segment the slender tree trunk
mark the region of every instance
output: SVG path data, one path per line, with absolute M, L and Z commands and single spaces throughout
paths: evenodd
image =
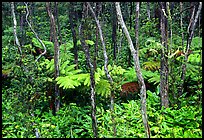
M 192 1 L 191 5 L 193 6 L 193 10 L 191 10 L 192 12 L 190 13 L 192 13 L 189 23 L 187 31 L 187 32 L 189 36 L 192 29 L 192 25 L 194 20 L 195 10 L 196 6 L 192 4 L 194 3 Z
M 90 80 L 91 96 L 91 108 L 92 106 L 91 111 L 92 125 L 94 136 L 94 138 L 97 138 L 98 136 L 97 124 L 96 113 L 96 104 L 95 99 L 96 101 L 95 92 L 95 83 L 94 72 L 94 68 L 91 62 L 90 54 L 88 45 L 86 43 L 84 37 L 83 29 L 86 27 L 84 27 L 85 17 L 86 12 L 85 14 L 85 12 L 87 9 L 86 3 L 83 3 L 83 10 L 82 17 L 82 21 L 79 27 L 79 35 L 81 44 L 85 53 L 87 63 L 88 67 L 90 70 Z
M 55 15 L 57 23 L 57 28 L 58 26 L 57 30 L 58 28 L 58 36 L 60 37 L 60 41 L 59 45 L 63 44 L 62 43 L 61 29 L 59 22 L 58 13 L 58 2 L 55 2 Z
M 150 8 L 150 4 L 151 3 L 147 2 L 147 13 L 149 21 L 151 18 Z
M 129 15 L 130 22 L 129 20 L 130 24 L 130 29 L 132 29 L 132 18 L 133 8 L 133 4 L 134 3 L 130 2 L 130 17 Z
M 73 20 L 74 10 L 73 12 L 74 7 L 72 2 L 70 2 L 69 19 L 71 30 L 73 39 L 74 49 L 74 62 L 77 66 L 76 65 L 76 69 L 78 69 L 78 50 L 77 41 L 76 32 L 74 26 Z
M 97 63 L 98 51 L 98 38 L 99 30 L 97 25 L 96 28 L 96 39 L 94 49 L 94 69 L 95 71 L 97 67 Z M 98 15 L 100 14 L 101 10 L 100 6 L 101 8 L 101 3 L 99 2 L 96 3 L 96 8 L 95 12 L 98 19 Z
M 22 46 L 23 46 L 25 41 L 25 38 L 24 35 L 25 37 L 24 32 L 24 15 L 25 17 L 24 12 L 23 13 L 21 9 L 20 16 L 20 29 L 21 35 L 20 40 L 22 41 L 20 41 Z M 23 4 L 22 3 L 22 5 L 23 5 Z
M 160 8 L 161 18 L 160 24 L 161 32 L 161 43 L 163 46 L 163 48 L 161 50 L 161 61 L 160 78 L 160 90 L 161 102 L 161 106 L 165 106 L 163 107 L 168 108 L 169 104 L 168 89 L 168 56 L 167 58 L 168 54 L 167 38 L 167 17 L 164 15 L 167 15 L 165 2 L 160 2 L 160 4 L 161 10 Z
M 116 41 L 117 43 L 117 36 L 116 32 L 117 34 L 116 28 L 117 30 L 117 20 L 116 16 L 115 12 L 116 14 L 115 6 L 113 5 L 112 9 L 113 13 L 112 11 L 113 15 L 112 13 L 112 20 L 113 18 L 112 23 L 112 39 L 113 53 L 113 57 L 115 61 L 116 57 L 117 44 Z
M 180 14 L 181 12 L 180 17 L 180 24 L 182 32 L 182 48 L 184 48 L 184 39 L 183 26 L 183 13 L 182 15 L 183 8 L 183 4 L 184 3 L 180 2 Z
M 190 28 L 193 29 L 188 32 L 189 33 L 188 36 L 189 36 L 187 41 L 186 50 L 184 56 L 184 63 L 182 64 L 182 68 L 181 81 L 181 85 L 179 87 L 178 93 L 180 97 L 182 95 L 183 91 L 184 82 L 186 73 L 186 64 L 188 59 L 189 51 L 192 40 L 194 33 L 195 27 L 199 16 L 202 8 L 202 2 L 199 2 L 199 6 L 194 20 L 193 18 L 191 22 L 190 20 L 189 26 L 190 26 L 191 23 L 192 25 L 192 27 L 189 27 L 189 28 L 188 31 Z M 194 13 L 193 11 L 192 16 Z
M 110 83 L 111 87 L 113 87 L 113 81 L 111 75 L 109 74 L 108 65 L 108 57 L 107 55 L 105 43 L 102 31 L 99 20 L 97 18 L 89 2 L 87 2 L 87 4 L 96 22 L 97 26 L 99 30 L 100 37 L 103 49 L 104 59 L 104 69 L 107 77 Z M 113 128 L 114 136 L 116 136 L 116 129 L 115 122 L 113 114 L 114 114 L 114 91 L 111 91 L 111 105 L 110 105 L 112 120 L 113 124 Z
M 136 39 L 137 49 L 135 50 L 131 39 L 129 33 L 125 24 L 123 20 L 123 19 L 120 7 L 119 2 L 115 2 L 117 14 L 118 19 L 120 22 L 122 28 L 128 41 L 130 47 L 131 53 L 133 57 L 135 70 L 136 73 L 138 78 L 140 88 L 141 100 L 141 112 L 144 126 L 146 135 L 149 139 L 150 137 L 150 129 L 148 124 L 148 120 L 146 110 L 146 87 L 142 75 L 139 62 L 138 42 L 138 32 L 139 28 L 138 24 L 139 16 L 139 2 L 137 2 L 136 7 Z
M 52 28 L 54 40 L 54 57 L 55 73 L 55 80 L 58 77 L 60 72 L 59 71 L 59 45 L 57 37 L 56 26 L 54 17 L 51 11 L 50 10 L 50 3 L 48 2 L 46 2 L 47 11 L 50 18 L 50 23 Z M 58 86 L 56 82 L 55 85 L 55 100 L 54 115 L 56 115 L 56 111 L 57 113 L 60 107 L 60 91 Z
M 14 2 L 11 2 L 11 9 L 13 17 L 13 21 L 14 25 L 13 27 L 14 29 L 14 33 L 15 43 L 18 47 L 18 50 L 21 55 L 22 53 L 21 46 L 19 40 L 17 36 L 17 30 L 16 32 L 17 24 L 14 8 Z
M 50 42 L 54 42 L 54 37 L 53 32 L 54 32 L 51 24 L 50 25 Z M 52 3 L 50 3 L 49 6 L 50 12 L 52 12 L 52 5 L 51 7 Z

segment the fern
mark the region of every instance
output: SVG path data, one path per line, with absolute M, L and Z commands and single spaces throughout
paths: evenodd
M 124 73 L 125 81 L 122 82 L 122 84 L 128 82 L 137 81 L 137 78 L 136 73 L 134 67 L 133 68 L 129 68 L 129 70 L 128 70 Z
M 47 51 L 52 52 L 55 50 L 52 48 L 54 48 L 54 44 L 52 42 L 48 41 L 42 41 L 46 47 Z M 35 44 L 33 45 L 42 49 L 44 49 L 44 48 L 37 38 L 33 38 L 32 41 L 32 43 Z
M 147 82 L 154 83 L 155 85 L 158 84 L 160 81 L 160 75 L 157 71 L 153 72 L 151 71 L 147 71 L 142 69 L 142 74 L 145 80 L 146 79 L 149 81 Z
M 143 65 L 144 69 L 147 70 L 154 71 L 159 69 L 160 67 L 160 61 L 146 61 L 148 62 L 144 62 Z
M 96 94 L 97 94 L 106 98 L 108 98 L 109 97 L 111 92 L 111 88 L 110 84 L 108 80 L 101 79 L 96 86 Z
M 195 54 L 190 54 L 188 58 L 188 62 L 189 62 L 193 64 L 197 64 L 201 63 L 201 55 L 197 53 Z
M 78 87 L 78 86 L 82 84 L 78 81 L 79 80 L 74 79 L 70 76 L 67 76 L 63 77 L 57 77 L 56 80 L 58 85 L 59 83 L 59 87 L 63 87 L 63 89 L 66 89 Z

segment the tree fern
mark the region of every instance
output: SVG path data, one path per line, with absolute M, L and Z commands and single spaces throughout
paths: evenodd
M 64 77 L 57 77 L 56 80 L 58 85 L 59 83 L 59 87 L 63 87 L 63 89 L 68 89 L 77 87 L 82 84 L 80 83 L 81 82 L 75 79 L 71 77 L 73 76 L 66 76 Z
M 144 78 L 144 79 L 148 80 L 148 82 L 155 84 L 159 84 L 160 82 L 160 76 L 159 72 L 155 71 L 156 72 L 148 71 L 142 69 L 142 74 Z
M 96 83 L 96 94 L 97 94 L 106 98 L 108 98 L 109 97 L 111 92 L 111 88 L 110 84 L 108 80 L 101 79 L 98 83 L 97 85 Z
M 143 63 L 143 67 L 145 70 L 156 71 L 154 70 L 159 70 L 160 66 L 160 61 L 148 61 Z

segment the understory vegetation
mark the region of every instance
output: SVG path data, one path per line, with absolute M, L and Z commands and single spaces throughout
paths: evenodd
M 32 26 L 35 31 L 46 47 L 47 53 L 38 59 L 39 55 L 43 53 L 44 49 L 42 44 L 28 25 L 26 18 L 27 11 L 24 2 L 15 2 L 15 11 L 17 22 L 17 31 L 20 43 L 22 53 L 19 53 L 19 48 L 15 42 L 14 33 L 13 17 L 11 13 L 11 4 L 5 1 L 2 5 L 2 138 L 9 138 L 94 138 L 91 113 L 91 86 L 90 69 L 86 60 L 86 55 L 79 38 L 79 28 L 82 17 L 83 2 L 75 2 L 71 5 L 70 2 L 58 2 L 57 6 L 52 3 L 53 11 L 58 10 L 58 14 L 55 15 L 59 46 L 59 75 L 56 79 L 55 72 L 55 52 L 54 48 L 56 44 L 51 38 L 52 34 L 49 17 L 44 2 L 31 2 L 28 6 L 29 10 L 33 10 L 27 18 L 32 22 Z M 168 86 L 169 107 L 161 106 L 160 83 L 161 55 L 162 45 L 159 25 L 160 23 L 159 19 L 154 16 L 154 9 L 160 7 L 155 3 L 150 3 L 150 8 L 152 13 L 150 20 L 147 16 L 146 9 L 146 2 L 141 2 L 140 8 L 139 29 L 139 59 L 142 75 L 144 79 L 147 91 L 147 99 L 146 99 L 148 122 L 150 128 L 151 138 L 202 138 L 202 132 L 202 27 L 202 23 L 197 23 L 190 47 L 187 61 L 185 61 L 185 51 L 188 44 L 188 37 L 187 33 L 189 20 L 188 11 L 183 11 L 183 28 L 180 27 L 180 17 L 174 16 L 172 26 L 172 36 L 168 40 L 169 51 L 168 56 L 169 75 L 168 76 Z M 112 84 L 108 79 L 104 67 L 104 52 L 101 43 L 100 36 L 96 37 L 96 28 L 94 18 L 87 16 L 85 24 L 84 37 L 89 48 L 91 63 L 97 65 L 94 69 L 94 92 L 95 90 L 97 132 L 99 138 L 146 138 L 141 111 L 141 106 L 140 87 L 128 43 L 121 28 L 117 24 L 116 47 L 114 51 L 113 38 L 113 24 L 112 20 L 116 17 L 111 13 L 115 3 L 105 2 L 100 4 L 103 10 L 98 13 L 97 18 L 100 20 L 104 37 L 108 59 L 108 66 L 109 73 L 113 80 Z M 135 14 L 130 12 L 131 10 L 135 11 L 135 2 L 120 3 L 129 32 L 134 41 Z M 60 109 L 54 114 L 55 98 L 56 93 L 55 84 L 59 87 Z M 72 18 L 75 29 L 77 42 L 73 43 L 74 39 L 69 15 L 73 16 Z M 174 7 L 171 12 L 174 13 L 179 13 L 179 3 L 174 2 Z M 183 64 L 186 64 L 186 73 L 183 81 L 181 79 Z M 111 94 L 114 93 L 114 112 L 110 109 L 111 103 Z M 179 86 L 183 82 L 182 95 L 179 94 Z M 190 3 L 184 2 L 183 7 L 189 7 Z M 116 135 L 114 135 L 113 126 L 116 128 Z M 194 6 L 198 7 L 198 3 L 195 2 Z M 75 45 L 77 45 L 77 52 Z

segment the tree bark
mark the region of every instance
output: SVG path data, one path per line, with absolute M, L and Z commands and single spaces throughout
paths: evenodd
M 147 13 L 149 21 L 151 19 L 150 8 L 150 4 L 151 3 L 147 2 L 147 8 L 146 6 L 147 9 Z
M 113 53 L 113 58 L 115 61 L 116 57 L 117 43 L 116 44 L 117 40 L 117 29 L 116 31 L 117 27 L 117 19 L 115 14 L 116 14 L 115 6 L 113 4 L 112 11 L 113 11 L 112 14 L 112 20 L 113 18 L 112 23 L 112 39 Z
M 94 70 L 96 70 L 97 64 L 98 50 L 98 38 L 99 30 L 97 25 L 96 28 L 96 39 L 94 49 L 94 63 L 93 61 L 94 65 Z M 102 3 L 98 2 L 96 4 L 95 14 L 96 12 L 96 17 L 98 18 L 99 13 L 100 15 L 101 9 L 101 4 Z
M 48 14 L 50 18 L 50 23 L 52 28 L 54 40 L 54 57 L 55 73 L 55 80 L 59 75 L 59 45 L 57 37 L 56 26 L 54 17 L 51 11 L 50 10 L 50 3 L 48 2 L 46 2 L 46 6 Z M 55 116 L 57 111 L 58 113 L 58 111 L 60 107 L 60 91 L 58 86 L 56 82 L 55 85 L 55 103 L 54 112 L 53 112 Z
M 190 20 L 189 27 L 191 23 L 192 25 L 191 30 L 192 28 L 192 30 L 188 32 L 188 36 L 189 36 L 187 41 L 186 50 L 184 56 L 184 64 L 183 62 L 182 67 L 181 82 L 181 86 L 180 84 L 178 92 L 179 96 L 181 96 L 183 92 L 184 83 L 186 72 L 186 65 L 188 58 L 189 51 L 192 40 L 194 33 L 195 27 L 198 20 L 198 18 L 200 14 L 202 7 L 202 2 L 199 2 L 199 6 L 194 20 L 193 18 L 191 22 Z M 192 16 L 194 13 L 193 11 Z
M 13 25 L 14 30 L 13 28 L 14 34 L 15 42 L 18 47 L 18 50 L 21 55 L 22 53 L 21 46 L 19 40 L 17 36 L 17 30 L 16 32 L 17 24 L 14 8 L 14 2 L 11 2 L 11 9 L 13 17 L 13 19 L 14 27 Z
M 21 34 L 20 38 L 21 42 L 20 40 L 22 46 L 23 46 L 25 41 L 25 37 L 24 30 L 25 32 L 24 27 L 24 15 L 25 17 L 24 12 L 23 13 L 21 9 L 20 14 L 20 30 Z M 23 7 L 23 4 L 22 5 Z
M 141 112 L 144 126 L 146 135 L 149 139 L 150 137 L 150 129 L 148 124 L 148 120 L 146 110 L 146 87 L 142 75 L 139 62 L 139 52 L 137 51 L 139 46 L 138 45 L 138 25 L 136 25 L 136 38 L 137 50 L 135 50 L 131 39 L 129 33 L 125 24 L 123 20 L 123 19 L 120 7 L 119 2 L 117 2 L 115 3 L 117 14 L 118 20 L 119 20 L 126 37 L 128 41 L 130 47 L 131 53 L 133 57 L 135 70 L 136 73 L 138 78 L 140 88 L 141 100 Z M 139 8 L 139 2 L 137 2 L 136 7 L 136 24 L 138 24 Z
M 61 32 L 61 28 L 59 23 L 58 12 L 58 2 L 55 2 L 55 15 L 57 23 L 57 28 L 58 26 L 57 30 L 58 28 L 58 35 L 60 38 L 60 40 L 59 47 L 62 43 L 62 39 Z
M 180 17 L 180 24 L 182 32 L 182 48 L 184 48 L 184 39 L 183 26 L 183 13 L 182 15 L 183 8 L 183 4 L 184 3 L 180 2 L 180 14 L 181 12 Z
M 72 2 L 70 2 L 69 19 L 71 30 L 73 39 L 74 49 L 74 62 L 76 65 L 76 67 L 74 68 L 78 69 L 78 50 L 77 41 L 76 32 L 74 27 L 73 20 L 74 10 L 73 12 L 74 7 Z
M 87 63 L 88 67 L 90 70 L 90 80 L 91 96 L 91 108 L 92 106 L 91 110 L 92 126 L 93 131 L 94 135 L 94 138 L 97 138 L 98 136 L 97 124 L 96 113 L 96 104 L 95 99 L 96 101 L 95 92 L 95 83 L 94 72 L 94 68 L 91 62 L 89 48 L 85 41 L 84 37 L 83 28 L 84 30 L 85 15 L 86 13 L 85 12 L 87 9 L 86 3 L 84 3 L 83 6 L 82 19 L 81 23 L 79 27 L 79 35 L 81 44 L 85 53 Z
M 104 69 L 107 77 L 110 83 L 111 87 L 113 87 L 113 80 L 110 74 L 109 75 L 108 64 L 108 57 L 107 55 L 105 43 L 101 27 L 100 23 L 95 14 L 89 2 L 87 2 L 87 4 L 96 22 L 97 26 L 99 30 L 99 33 L 103 49 L 104 59 Z M 111 105 L 110 105 L 112 120 L 113 124 L 113 128 L 114 136 L 116 136 L 116 129 L 115 122 L 113 114 L 114 114 L 114 91 L 111 91 Z
M 160 78 L 160 90 L 161 102 L 161 106 L 165 106 L 163 107 L 168 108 L 169 104 L 168 91 L 168 56 L 167 58 L 168 54 L 167 38 L 167 26 L 166 7 L 165 2 L 160 2 L 160 12 L 161 18 L 160 22 L 161 38 L 161 43 L 163 46 L 161 50 L 161 61 Z

